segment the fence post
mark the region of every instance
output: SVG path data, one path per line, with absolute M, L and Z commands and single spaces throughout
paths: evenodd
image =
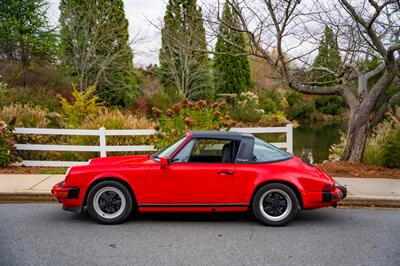
M 100 152 L 100 157 L 107 157 L 106 152 L 106 138 L 105 129 L 106 128 L 103 127 L 99 128 L 99 136 Z
M 288 124 L 286 125 L 287 131 L 286 136 L 287 148 L 287 152 L 291 153 L 292 155 L 293 153 L 293 126 L 292 124 Z

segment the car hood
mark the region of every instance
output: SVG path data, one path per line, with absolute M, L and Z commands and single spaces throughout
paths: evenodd
M 130 155 L 132 156 L 115 156 L 100 158 L 95 158 L 91 160 L 90 159 L 89 165 L 102 164 L 142 164 L 140 163 L 146 164 L 153 160 L 151 159 L 150 155 L 134 155 L 136 156 Z

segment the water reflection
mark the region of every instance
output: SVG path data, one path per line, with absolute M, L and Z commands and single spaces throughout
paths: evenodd
M 329 149 L 332 144 L 340 142 L 340 132 L 346 130 L 347 126 L 346 122 L 328 125 L 320 124 L 314 124 L 295 128 L 293 133 L 294 143 L 294 154 L 311 163 L 319 163 L 328 159 L 329 153 Z M 269 142 L 285 142 L 285 134 L 257 134 L 258 137 Z

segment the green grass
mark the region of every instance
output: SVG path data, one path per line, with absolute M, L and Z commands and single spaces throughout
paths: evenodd
M 50 168 L 48 169 L 41 169 L 39 170 L 39 174 L 65 174 L 67 170 L 67 168 Z

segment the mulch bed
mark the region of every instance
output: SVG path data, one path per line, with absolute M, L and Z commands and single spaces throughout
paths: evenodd
M 48 171 L 50 171 L 60 169 L 64 169 L 66 168 L 48 167 L 36 167 L 18 166 L 12 166 L 8 167 L 0 167 L 0 174 L 42 174 Z
M 331 176 L 338 177 L 343 177 L 366 178 L 379 178 L 396 179 L 400 179 L 400 169 L 393 169 L 371 165 L 363 164 L 358 164 L 346 162 L 326 162 L 321 164 L 315 165 L 326 172 Z

